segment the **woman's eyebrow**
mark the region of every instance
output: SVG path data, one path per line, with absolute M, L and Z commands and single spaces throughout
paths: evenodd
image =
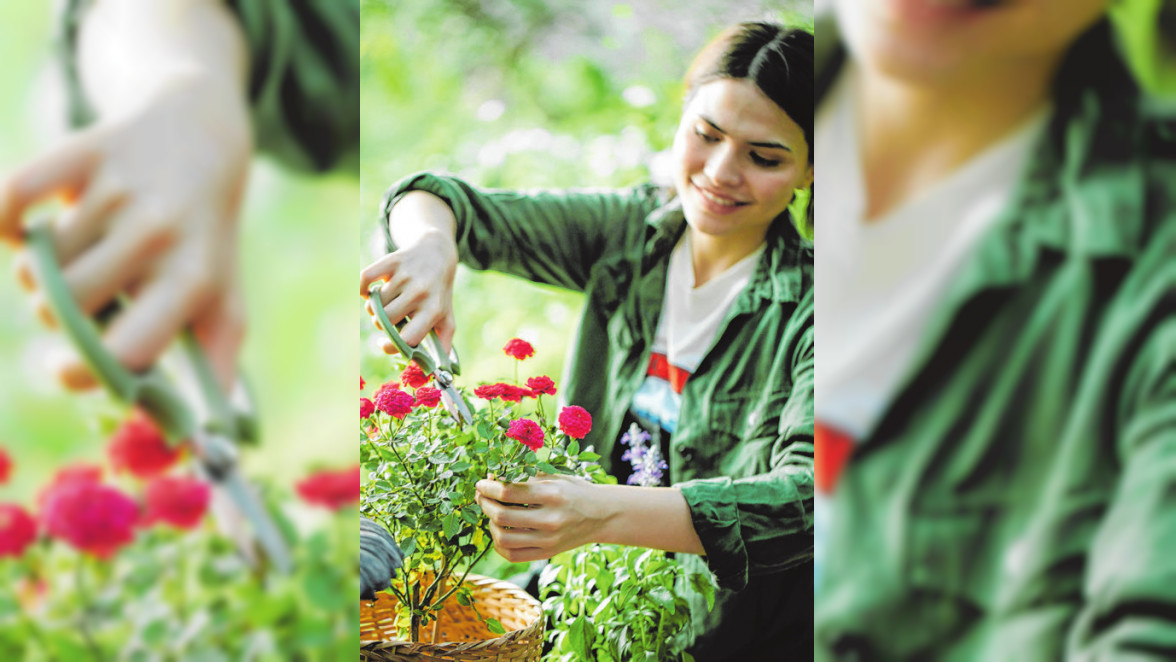
M 748 144 L 757 147 L 772 149 L 779 149 L 790 152 L 792 151 L 790 148 L 780 143 L 774 142 L 749 142 Z M 699 114 L 699 117 L 714 129 L 720 133 L 727 135 L 726 132 L 713 121 L 707 117 Z

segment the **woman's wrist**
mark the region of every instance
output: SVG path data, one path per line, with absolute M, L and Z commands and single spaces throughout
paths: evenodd
M 703 554 L 703 548 L 694 529 L 689 507 L 680 491 L 675 488 L 650 488 L 614 485 L 595 485 L 593 497 L 601 509 L 601 523 L 595 542 L 646 547 L 673 552 Z

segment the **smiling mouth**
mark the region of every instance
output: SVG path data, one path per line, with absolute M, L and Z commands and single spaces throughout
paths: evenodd
M 717 205 L 732 208 L 746 205 L 751 203 L 746 202 L 742 202 L 729 198 L 719 196 L 708 191 L 696 185 L 693 186 L 703 198 Z

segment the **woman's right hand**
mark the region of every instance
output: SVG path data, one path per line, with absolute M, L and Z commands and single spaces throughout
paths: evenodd
M 452 212 L 444 201 L 428 193 L 412 192 L 402 198 L 388 216 L 393 237 L 400 248 L 364 268 L 361 273 L 361 294 L 366 297 L 373 282 L 385 281 L 380 290 L 380 297 L 389 320 L 394 325 L 408 317 L 408 322 L 399 333 L 407 344 L 415 347 L 434 329 L 447 352 L 451 348 L 455 329 L 453 306 L 453 287 L 458 257 L 454 236 L 456 223 Z M 382 349 L 389 354 L 397 352 L 395 346 L 386 339 Z M 370 299 L 366 304 L 369 314 L 374 314 Z

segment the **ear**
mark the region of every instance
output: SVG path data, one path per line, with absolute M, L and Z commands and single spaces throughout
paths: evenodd
M 815 172 L 814 167 L 811 163 L 807 168 L 807 169 L 803 177 L 796 188 L 801 189 L 806 189 L 811 187 L 815 180 Z

